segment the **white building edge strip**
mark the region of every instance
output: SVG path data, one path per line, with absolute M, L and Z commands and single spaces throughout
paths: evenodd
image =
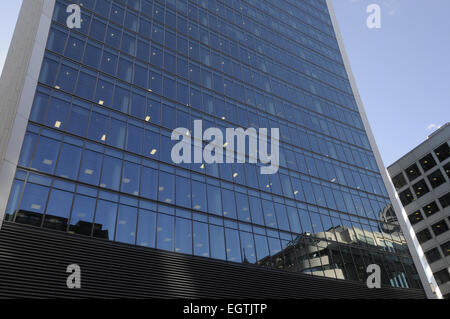
M 23 143 L 30 114 L 41 68 L 55 4 L 55 0 L 23 0 L 22 6 L 20 10 L 19 19 L 16 28 L 20 25 L 20 30 L 24 29 L 30 32 L 34 32 L 33 28 L 37 27 L 34 39 L 28 39 L 29 35 L 18 32 L 15 32 L 11 43 L 11 47 L 15 45 L 19 49 L 26 47 L 27 41 L 33 41 L 31 55 L 27 61 L 18 61 L 10 49 L 5 64 L 5 71 L 7 63 L 13 65 L 17 73 L 25 73 L 23 87 L 15 105 L 2 105 L 8 108 L 14 108 L 15 115 L 11 129 L 9 139 L 4 157 L 0 159 L 0 229 L 4 219 L 10 193 L 13 183 L 21 149 Z M 27 25 L 28 19 L 34 15 L 40 16 L 37 26 L 32 24 Z M 1 92 L 2 98 L 11 92 Z M 2 77 L 2 81 L 8 81 L 7 77 Z M 36 8 L 41 8 L 41 11 L 36 12 Z M 6 85 L 1 88 L 9 88 Z
M 431 288 L 430 283 L 434 285 L 437 297 L 442 299 L 442 295 L 435 280 L 415 233 L 408 219 L 406 212 L 401 203 L 382 160 L 371 129 L 368 120 L 355 80 L 344 45 L 338 24 L 332 4 L 332 0 L 326 0 L 338 43 L 354 96 L 372 149 L 380 172 L 388 193 L 401 228 L 406 240 L 412 257 L 416 267 L 426 294 L 428 298 L 432 299 L 436 298 Z

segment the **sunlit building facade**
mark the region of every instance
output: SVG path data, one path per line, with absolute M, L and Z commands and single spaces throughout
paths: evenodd
M 441 292 L 445 299 L 450 299 L 450 164 L 450 123 L 445 123 L 423 142 L 387 168 L 406 213 L 405 216 L 411 224 Z
M 5 200 L 2 233 L 13 234 L 15 229 L 82 241 L 87 245 L 112 245 L 141 252 L 164 253 L 174 257 L 258 269 L 275 269 L 280 273 L 327 280 L 334 285 L 349 284 L 374 294 L 366 288 L 367 266 L 375 263 L 381 266 L 384 296 L 425 296 L 420 279 L 404 237 L 395 217 L 377 161 L 346 70 L 326 1 L 206 0 L 83 0 L 75 1 L 55 0 L 37 6 L 39 15 L 48 19 L 40 20 L 33 52 L 40 52 L 33 65 L 35 76 L 28 109 L 22 110 L 25 123 L 21 134 L 10 133 L 16 154 L 8 162 L 10 181 L 4 179 Z M 280 128 L 280 168 L 276 174 L 260 175 L 259 164 L 173 164 L 171 132 L 178 127 L 193 129 L 193 120 L 202 120 L 204 128 Z M 81 28 L 69 28 L 67 6 L 78 3 L 81 10 Z

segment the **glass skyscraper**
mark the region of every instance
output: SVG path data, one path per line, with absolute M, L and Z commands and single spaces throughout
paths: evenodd
M 30 113 L 7 204 L 3 225 L 26 224 L 54 233 L 61 232 L 103 240 L 212 259 L 366 284 L 368 264 L 379 264 L 383 287 L 423 289 L 377 165 L 350 83 L 325 0 L 84 0 L 74 1 L 56 0 Z M 260 174 L 259 164 L 242 163 L 226 164 L 174 164 L 171 158 L 172 132 L 177 127 L 189 128 L 192 135 L 194 120 L 203 120 L 203 128 L 280 128 L 280 168 L 276 174 Z M 67 6 L 74 3 L 81 7 L 81 28 L 69 28 Z

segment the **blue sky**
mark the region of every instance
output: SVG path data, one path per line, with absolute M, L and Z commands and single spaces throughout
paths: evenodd
M 2 70 L 9 46 L 14 30 L 14 29 L 19 12 L 22 0 L 8 0 L 6 1 L 2 1 L 0 13 L 0 21 L 1 26 L 0 31 L 0 72 Z
M 450 0 L 332 0 L 356 82 L 385 165 L 389 165 L 405 154 L 420 143 L 439 126 L 450 120 Z M 22 0 L 3 1 L 0 13 L 0 71 L 3 66 Z M 366 9 L 369 4 L 379 4 L 381 8 L 381 29 L 369 29 L 366 25 L 367 16 Z
M 450 120 L 450 0 L 332 0 L 347 52 L 360 94 L 385 165 L 390 165 L 413 148 L 422 142 L 439 126 Z M 369 4 L 379 4 L 381 8 L 381 29 L 369 29 L 366 25 L 367 14 L 366 9 Z

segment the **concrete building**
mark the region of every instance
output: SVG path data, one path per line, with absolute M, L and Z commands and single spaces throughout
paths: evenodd
M 450 174 L 450 123 L 446 123 L 432 134 L 422 143 L 387 168 L 397 192 L 398 196 L 404 207 L 408 221 L 411 224 L 426 258 L 442 293 L 446 299 L 450 299 Z

